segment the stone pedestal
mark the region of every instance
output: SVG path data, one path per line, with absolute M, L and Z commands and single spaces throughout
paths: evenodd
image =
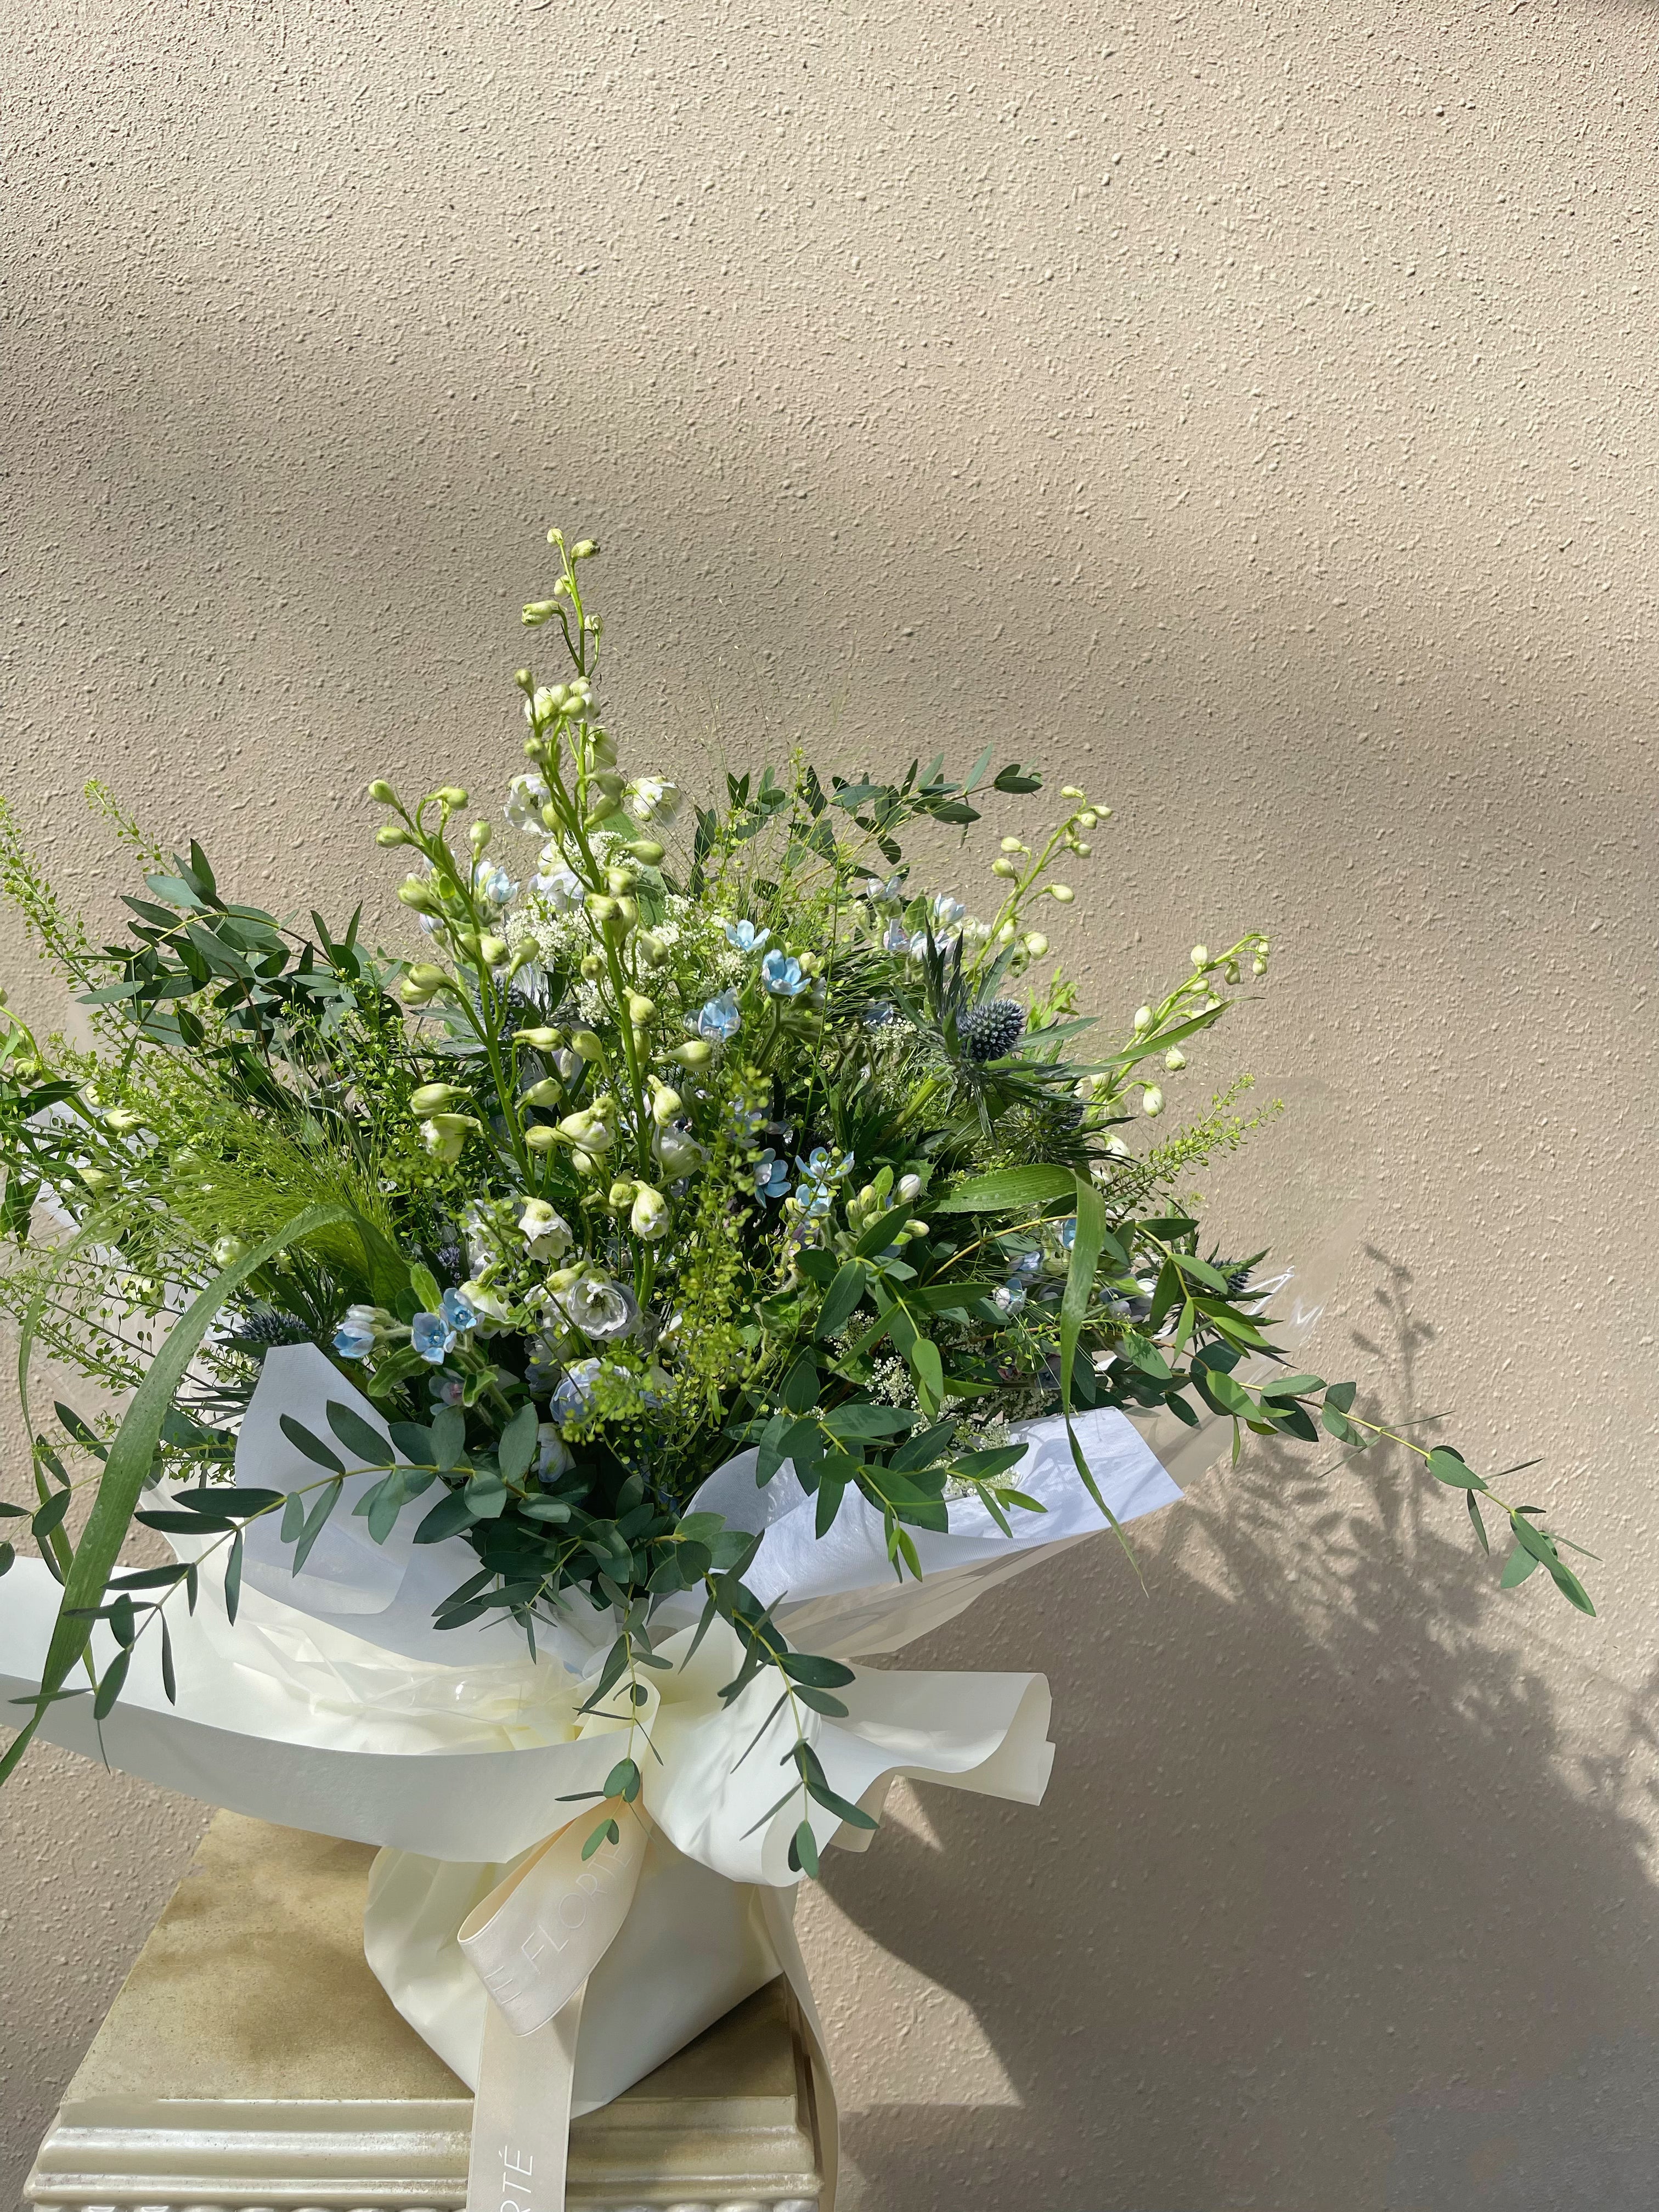
M 361 1922 L 371 1850 L 222 1813 L 143 1949 L 67 2092 L 25 2191 L 40 2212 L 447 2212 L 464 2204 L 471 2112 L 471 2094 L 396 2013 L 362 1960 Z M 816 2212 L 820 2170 L 810 2067 L 780 1978 L 611 2105 L 574 2123 L 568 2183 L 572 2212 L 676 2208 L 678 2212 Z

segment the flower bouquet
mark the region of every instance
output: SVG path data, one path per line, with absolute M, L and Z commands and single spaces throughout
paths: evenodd
M 1030 801 L 1042 779 L 1022 763 L 823 780 L 809 762 L 727 779 L 722 803 L 686 807 L 672 783 L 624 772 L 596 698 L 589 543 L 552 532 L 559 574 L 523 618 L 562 648 L 558 679 L 520 670 L 526 764 L 505 793 L 505 834 L 452 785 L 412 802 L 378 781 L 379 844 L 409 864 L 398 895 L 427 940 L 406 957 L 369 952 L 358 927 L 280 918 L 228 897 L 198 845 L 169 861 L 93 786 L 144 878 L 121 942 L 95 946 L 0 819 L 4 886 L 88 1011 L 89 1045 L 0 1020 L 0 1210 L 35 1480 L 34 1560 L 0 1547 L 0 1672 L 26 1715 L 0 1779 L 38 1730 L 221 1804 L 379 1844 L 366 1948 L 395 2002 L 480 2094 L 471 2201 L 559 2203 L 568 2116 L 611 2097 L 780 1969 L 795 1982 L 827 2114 L 830 2087 L 787 1906 L 828 1841 L 866 1842 L 896 1773 L 1036 1801 L 1051 1758 L 1040 1677 L 933 1674 L 872 1666 L 1058 1545 L 1126 1523 L 1179 1495 L 1142 1429 L 1400 1444 L 1511 1535 L 1506 1585 L 1541 1567 L 1575 1606 L 1590 1602 L 1535 1507 L 1510 1507 L 1451 1446 L 1421 1444 L 1357 1410 L 1354 1387 L 1298 1370 L 1276 1340 L 1263 1254 L 1200 1221 L 1189 1177 L 1246 1133 L 1237 1088 L 1166 1139 L 1164 1086 L 1269 957 L 1261 936 L 1194 951 L 1182 980 L 1106 1035 L 1045 957 L 1044 902 L 1062 906 L 1110 811 L 1066 785 L 1056 827 L 1000 840 L 983 912 L 917 879 L 903 845 L 914 827 L 969 830 L 984 793 Z M 28 1378 L 40 1352 L 128 1401 L 118 1417 L 63 1406 L 37 1425 Z M 169 1540 L 168 1564 L 120 1564 L 134 1522 Z M 535 2176 L 489 2164 L 511 2140 Z

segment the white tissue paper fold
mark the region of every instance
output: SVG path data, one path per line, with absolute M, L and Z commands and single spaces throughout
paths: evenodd
M 140 1639 L 121 1699 L 98 1731 L 87 1698 L 54 1703 L 40 1733 L 155 1783 L 268 1820 L 380 1845 L 366 1915 L 366 1955 L 396 2006 L 459 2076 L 476 2085 L 487 1997 L 454 1939 L 460 1923 L 520 1856 L 570 1820 L 577 1794 L 599 1792 L 618 1753 L 617 1723 L 579 1712 L 616 1632 L 611 1617 L 571 1604 L 538 1639 L 536 1658 L 510 1623 L 436 1632 L 433 1607 L 478 1565 L 460 1539 L 416 1547 L 413 1511 L 378 1546 L 349 1507 L 374 1474 L 356 1472 L 300 1576 L 270 1518 L 249 1528 L 238 1621 L 226 1619 L 221 1550 L 204 1559 L 197 1613 L 169 1607 L 179 1702 L 166 1701 L 155 1638 Z M 651 1674 L 645 1717 L 655 1756 L 640 1757 L 651 1837 L 632 1910 L 587 1986 L 575 2067 L 575 2111 L 607 2102 L 779 1971 L 775 1911 L 757 1892 L 793 1887 L 787 1854 L 801 1800 L 763 1818 L 784 1786 L 794 1727 L 781 1715 L 763 1728 L 776 1688 L 757 1680 L 728 1706 L 718 1697 L 742 1656 L 734 1633 L 718 1621 L 688 1658 L 699 1607 L 684 1599 L 658 1615 L 658 1647 L 672 1670 Z M 988 1589 L 1107 1526 L 1073 1468 L 1063 1421 L 1014 1430 L 1032 1445 L 1015 1479 L 1048 1509 L 1002 1535 L 977 1498 L 951 1502 L 948 1534 L 912 1530 L 924 1578 L 896 1582 L 877 1510 L 850 1490 L 826 1539 L 814 1534 L 814 1504 L 787 1464 L 758 1487 L 754 1452 L 742 1453 L 708 1478 L 692 1504 L 763 1538 L 745 1581 L 796 1648 L 857 1663 L 896 1651 L 952 1619 Z M 900 1775 L 1036 1803 L 1051 1764 L 1047 1683 L 1035 1674 L 934 1674 L 859 1664 L 844 1720 L 805 1713 L 805 1731 L 834 1791 L 873 1813 Z M 241 1430 L 237 1480 L 283 1490 L 315 1475 L 280 1430 L 284 1412 L 320 1431 L 324 1401 L 342 1401 L 383 1431 L 376 1411 L 314 1346 L 271 1350 Z M 1181 1494 L 1127 1418 L 1098 1409 L 1075 1417 L 1078 1438 L 1097 1484 L 1121 1523 L 1143 1517 Z M 60 1594 L 42 1564 L 20 1559 L 0 1588 L 0 1699 L 26 1698 L 36 1689 Z M 819 1845 L 868 1840 L 814 1802 L 809 1812 Z

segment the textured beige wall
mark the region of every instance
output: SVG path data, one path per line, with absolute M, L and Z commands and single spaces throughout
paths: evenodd
M 1533 1481 L 1596 1552 L 1601 1620 L 1582 1624 L 1538 1585 L 1500 1600 L 1455 1510 L 1385 1467 L 1321 1480 L 1267 1463 L 1202 1486 L 1145 1540 L 1146 1596 L 1103 1543 L 937 1638 L 933 1662 L 1046 1667 L 1058 1692 L 1059 1772 L 1042 1811 L 914 1796 L 868 1857 L 837 1863 L 807 1918 L 842 2068 L 856 2204 L 985 2208 L 1649 2207 L 1659 2196 L 1659 1896 L 1655 1893 L 1653 954 L 1656 55 L 1652 9 L 1569 0 L 1325 0 L 1164 10 L 1076 0 L 456 4 L 5 0 L 4 777 L 77 893 L 106 896 L 106 861 L 74 797 L 91 769 L 240 868 L 245 893 L 340 903 L 380 871 L 358 792 L 374 771 L 489 782 L 508 766 L 517 604 L 546 578 L 537 533 L 561 518 L 606 540 L 614 719 L 646 763 L 691 765 L 714 716 L 732 752 L 799 732 L 824 760 L 977 747 L 997 727 L 1116 805 L 1068 942 L 1115 1012 L 1227 930 L 1265 926 L 1282 950 L 1267 994 L 1187 1081 L 1242 1060 L 1300 1105 L 1237 1169 L 1231 1218 L 1302 1228 L 1358 1192 L 1364 1237 L 1322 1344 L 1411 1416 L 1446 1409 L 1488 1466 L 1541 1454 Z M 189 1847 L 202 1812 L 48 1754 L 4 1801 L 0 2094 L 17 2163 Z

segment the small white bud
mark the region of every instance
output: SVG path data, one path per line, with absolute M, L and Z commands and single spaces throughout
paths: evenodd
M 1136 1010 L 1133 1018 L 1133 1029 L 1137 1034 L 1142 1034 L 1152 1027 L 1154 1017 L 1150 1006 L 1143 1005 Z
M 1063 883 L 1057 882 L 1049 884 L 1045 887 L 1048 895 L 1059 903 L 1068 904 L 1073 901 L 1075 894 L 1072 887 Z
M 1190 957 L 1193 966 L 1196 969 L 1202 969 L 1207 965 L 1211 957 L 1210 950 L 1206 945 L 1200 944 L 1192 947 Z
M 1049 940 L 1042 932 L 1033 931 L 1026 933 L 1024 941 L 1025 951 L 1033 958 L 1039 958 L 1049 950 Z
M 1028 849 L 1019 838 L 1011 836 L 1002 837 L 1000 843 L 1000 851 L 1006 854 L 1024 854 Z
M 1183 1069 L 1187 1063 L 1185 1054 L 1176 1047 L 1171 1047 L 1164 1055 L 1164 1065 L 1173 1073 Z
M 1142 1102 L 1142 1110 L 1148 1117 L 1154 1117 L 1162 1113 L 1164 1104 L 1164 1096 L 1160 1088 L 1155 1085 L 1146 1086 L 1143 1092 Z

